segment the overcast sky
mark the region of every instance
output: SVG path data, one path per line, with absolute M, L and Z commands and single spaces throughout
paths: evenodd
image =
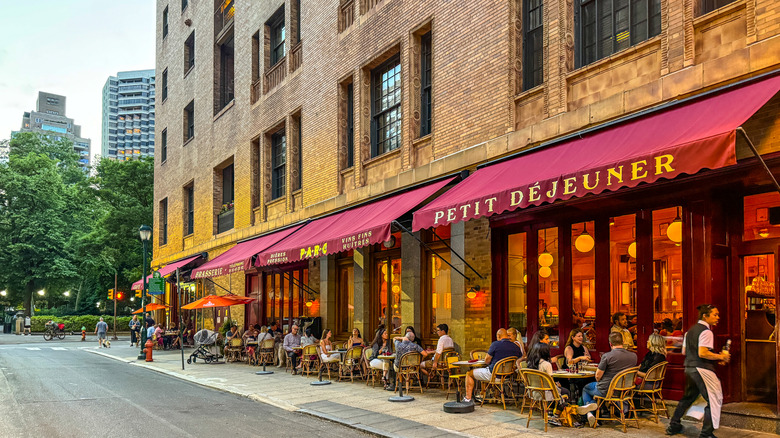
M 23 112 L 34 110 L 38 91 L 45 91 L 67 96 L 66 115 L 82 126 L 82 136 L 92 139 L 92 158 L 101 151 L 102 88 L 107 78 L 121 71 L 151 69 L 155 68 L 155 0 L 30 0 L 22 1 L 0 0 L 0 139 L 9 138 L 11 131 L 20 129 Z

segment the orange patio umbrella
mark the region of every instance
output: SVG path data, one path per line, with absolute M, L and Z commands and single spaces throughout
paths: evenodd
M 182 309 L 189 310 L 222 307 L 227 307 L 235 305 L 248 304 L 255 300 L 254 298 L 242 297 L 235 295 L 226 295 L 222 296 L 214 295 L 209 295 L 186 305 L 182 306 Z
M 146 310 L 147 312 L 164 309 L 170 307 L 157 303 L 151 303 L 146 305 Z M 143 313 L 143 307 L 133 312 L 131 313 L 133 314 L 139 314 Z

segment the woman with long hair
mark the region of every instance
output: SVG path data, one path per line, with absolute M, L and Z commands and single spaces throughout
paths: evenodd
M 392 355 L 393 349 L 392 342 L 389 337 L 389 334 L 386 329 L 382 328 L 378 332 L 371 346 L 372 350 L 372 354 L 369 361 L 369 366 L 374 369 L 379 369 L 383 370 L 383 375 L 382 380 L 383 386 L 387 387 L 389 383 L 387 380 L 387 376 L 389 368 L 389 364 L 387 361 L 379 359 L 378 356 L 383 355 Z
M 662 362 L 666 361 L 666 342 L 664 337 L 656 333 L 652 333 L 648 338 L 647 345 L 648 351 L 639 366 L 636 383 L 637 387 L 641 386 L 648 370 L 654 366 Z
M 534 369 L 545 373 L 552 376 L 553 372 L 553 367 L 551 363 L 550 348 L 547 343 L 539 342 L 530 348 L 528 355 L 528 368 Z M 561 400 L 554 411 L 554 416 L 548 421 L 554 425 L 562 425 L 558 416 L 565 407 L 569 405 L 570 392 L 567 388 L 563 388 L 559 382 L 555 382 L 561 396 Z M 591 406 L 576 409 L 581 416 L 593 409 L 595 409 L 595 404 Z M 546 391 L 545 398 L 549 401 L 553 400 L 552 391 Z
M 364 341 L 358 328 L 354 328 L 352 332 L 352 336 L 348 339 L 347 344 L 348 347 L 362 346 L 364 345 Z
M 563 368 L 566 369 L 579 362 L 589 362 L 591 357 L 587 348 L 584 344 L 585 340 L 585 334 L 582 329 L 575 328 L 570 331 L 569 336 L 565 345 L 564 354 L 564 361 Z
M 549 334 L 543 328 L 535 332 L 528 344 L 527 349 L 529 355 L 531 350 L 537 343 L 542 343 L 549 344 Z
M 422 347 L 421 339 L 418 337 L 416 332 L 413 326 L 407 326 L 405 330 L 405 337 L 407 337 L 410 341 L 415 343 Z
M 340 357 L 338 353 L 333 353 L 333 346 L 330 338 L 332 335 L 331 329 L 324 329 L 322 335 L 320 342 L 320 355 L 323 363 L 327 363 L 338 362 Z

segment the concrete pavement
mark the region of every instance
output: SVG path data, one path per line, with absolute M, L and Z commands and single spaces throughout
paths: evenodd
M 194 383 L 240 395 L 290 411 L 302 412 L 381 436 L 397 437 L 469 436 L 480 437 L 529 436 L 626 437 L 619 425 L 608 423 L 595 429 L 587 428 L 574 429 L 550 426 L 545 434 L 542 420 L 536 415 L 529 428 L 525 428 L 527 416 L 519 414 L 519 409 L 508 406 L 506 411 L 495 405 L 478 406 L 473 413 L 456 415 L 444 413 L 441 407 L 445 401 L 444 391 L 427 388 L 422 396 L 417 390 L 411 393 L 416 399 L 409 403 L 391 403 L 386 400 L 391 394 L 378 387 L 372 388 L 363 382 L 334 382 L 326 386 L 311 386 L 312 377 L 294 376 L 277 367 L 268 367 L 275 373 L 267 376 L 254 375 L 260 368 L 241 363 L 210 365 L 199 363 L 186 365 L 182 371 L 180 351 L 154 351 L 154 363 L 137 361 L 137 349 L 130 349 L 128 345 L 115 343 L 111 349 L 88 349 L 88 351 L 179 378 Z M 663 437 L 667 421 L 662 420 L 660 424 L 644 419 L 639 421 L 641 429 L 629 428 L 629 435 L 648 437 Z M 732 437 L 768 437 L 777 435 L 721 427 L 718 435 Z M 701 424 L 685 423 L 685 436 L 697 436 Z M 192 350 L 185 350 L 185 358 Z

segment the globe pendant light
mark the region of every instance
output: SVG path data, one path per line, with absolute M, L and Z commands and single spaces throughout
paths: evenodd
M 538 261 L 540 266 L 545 267 L 550 267 L 553 263 L 554 260 L 552 255 L 547 251 L 546 246 L 547 241 L 546 236 L 546 228 L 544 231 L 544 251 L 538 257 Z
M 552 270 L 550 267 L 546 266 L 542 266 L 539 270 L 539 275 L 543 278 L 547 278 L 552 274 Z
M 592 236 L 587 232 L 587 222 L 584 225 L 584 231 L 576 238 L 575 243 L 575 247 L 578 251 L 582 253 L 586 253 L 592 250 L 594 246 L 594 240 Z
M 636 258 L 636 242 L 632 242 L 629 246 L 628 249 L 628 253 L 632 258 Z
M 673 222 L 669 224 L 666 231 L 668 238 L 672 241 L 679 244 L 682 240 L 682 222 L 678 208 L 676 208 L 677 212 L 676 217 Z

